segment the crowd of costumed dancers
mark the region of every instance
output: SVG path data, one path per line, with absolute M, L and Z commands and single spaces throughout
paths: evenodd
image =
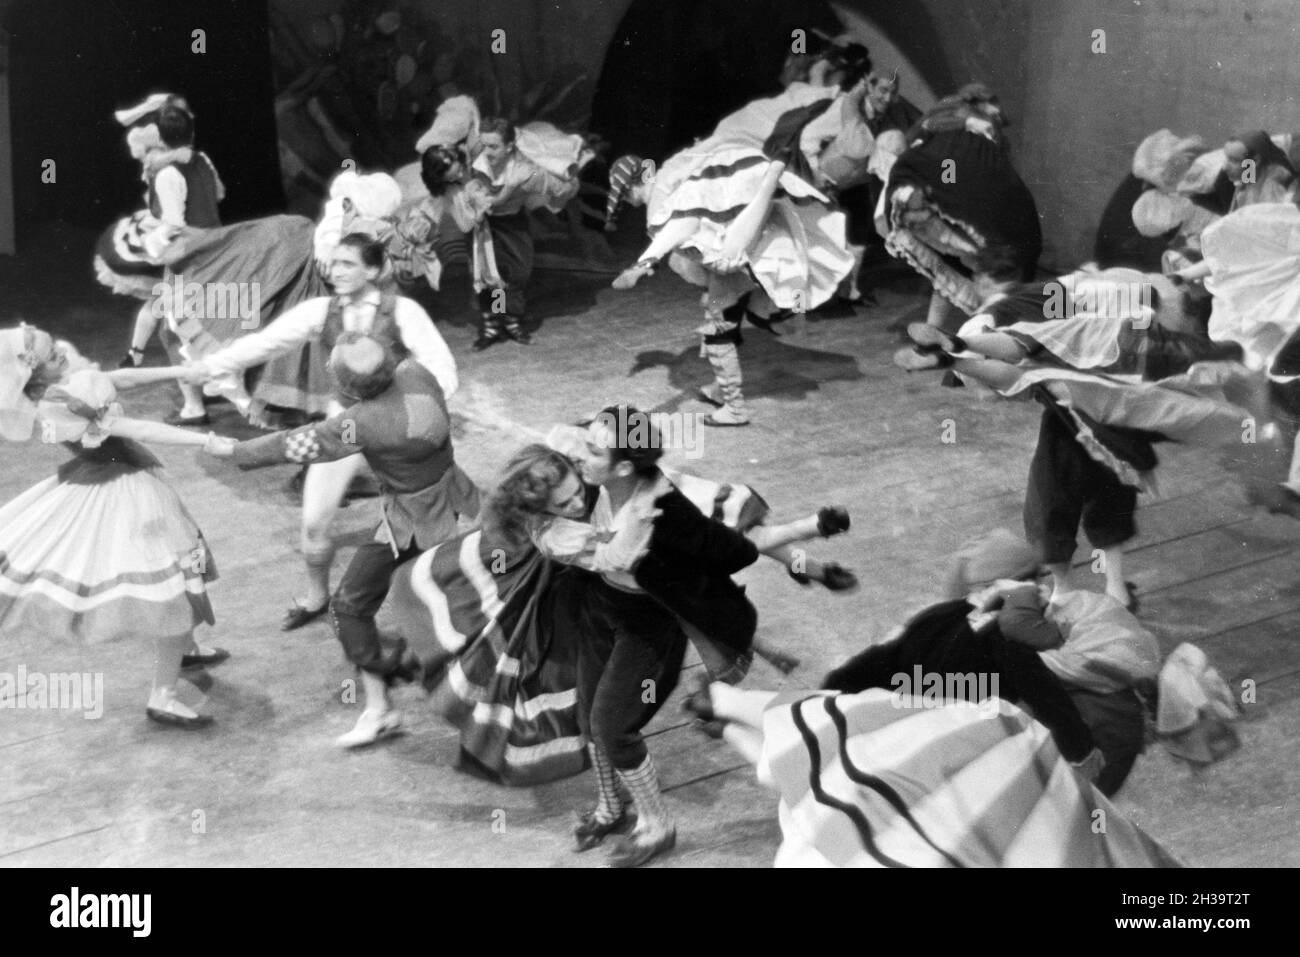
M 740 689 L 756 654 L 789 675 L 799 660 L 760 634 L 758 609 L 733 576 L 765 557 L 782 564 L 795 583 L 846 594 L 859 585 L 853 571 L 809 554 L 805 543 L 849 532 L 848 510 L 830 503 L 782 525 L 742 475 L 695 476 L 665 466 L 653 417 L 625 403 L 535 435 L 491 481 L 478 484 L 457 465 L 447 400 L 459 388 L 456 359 L 409 286 L 438 288 L 449 249 L 467 247 L 480 319 L 473 350 L 533 340 L 527 295 L 535 260 L 532 214 L 571 204 L 594 152 L 583 136 L 483 115 L 472 96 L 448 98 L 402 170 L 337 175 L 317 222 L 288 214 L 223 225 L 221 176 L 195 142 L 195 114 L 182 96 L 161 92 L 115 114 L 146 185 L 146 206 L 105 230 L 93 258 L 101 282 L 141 302 L 120 368 L 105 372 L 70 344 L 26 323 L 0 330 L 0 437 L 66 444 L 70 460 L 0 510 L 0 632 L 35 658 L 53 633 L 89 642 L 150 639 L 157 653 L 145 712 L 155 723 L 184 730 L 212 724 L 176 693 L 183 674 L 229 657 L 195 636 L 216 619 L 207 589 L 218 569 L 206 541 L 148 446 L 186 445 L 249 469 L 288 463 L 301 467 L 303 586 L 284 617 L 286 631 L 327 616 L 364 689 L 365 707 L 340 747 L 370 746 L 402 728 L 392 689 L 414 682 L 459 731 L 462 760 L 510 787 L 591 771 L 596 798 L 572 827 L 576 852 L 609 844 L 611 864 L 635 867 L 673 848 L 678 826 L 643 731 L 677 686 L 689 643 L 705 665 L 683 699 L 702 731 L 735 747 L 780 796 L 781 864 L 1161 866 L 1174 859 L 1109 804 L 1143 750 L 1144 714 L 1156 706 L 1171 745 L 1195 755 L 1236 715 L 1232 697 L 1198 649 L 1185 645 L 1166 658 L 1137 616 L 1140 597 L 1125 576 L 1124 547 L 1137 533 L 1138 495 L 1153 488 L 1161 441 L 1211 449 L 1239 442 L 1244 421 L 1275 441 L 1300 413 L 1300 215 L 1292 138 L 1243 133 L 1217 151 L 1164 129 L 1143 141 L 1112 210 L 1117 260 L 1038 279 L 1042 237 L 1033 196 L 1013 166 L 997 93 L 974 83 L 921 112 L 858 43 L 824 39 L 782 66 L 782 90 L 723 117 L 709 135 L 660 161 L 628 155 L 609 165 L 608 229 L 626 206 L 645 206 L 649 244 L 613 283 L 627 291 L 663 264 L 704 292 L 699 341 L 713 379 L 698 391 L 714 428 L 748 425 L 739 350 L 746 321 L 764 334 L 837 298 L 860 299 L 862 248 L 848 237 L 873 231 L 888 252 L 931 282 L 931 307 L 893 359 L 903 376 L 938 370 L 945 380 L 1044 407 L 1024 501 L 1024 536 L 997 529 L 957 550 L 945 596 L 803 692 Z M 331 523 L 363 468 L 379 485 L 376 539 L 358 548 L 336 584 Z M 184 308 L 186 283 L 256 288 L 247 316 Z M 175 382 L 181 406 L 163 423 L 128 415 L 122 393 L 161 382 Z M 225 397 L 264 434 L 242 442 L 210 431 L 205 399 Z M 1080 531 L 1106 557 L 1104 593 L 1085 591 L 1070 573 Z M 990 687 L 899 690 L 897 675 L 992 675 Z M 1300 453 L 1278 495 L 1300 503 Z M 142 365 L 153 335 L 162 337 L 169 365 Z M 397 629 L 381 635 L 375 617 L 387 604 Z M 1142 242 L 1155 260 L 1119 262 Z M 1102 834 L 1090 826 L 1100 808 L 1110 823 Z

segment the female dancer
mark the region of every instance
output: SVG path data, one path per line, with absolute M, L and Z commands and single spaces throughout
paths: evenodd
M 408 194 L 406 223 L 414 216 L 422 220 L 426 246 L 445 248 L 451 232 L 471 233 L 473 275 L 481 318 L 480 334 L 473 347 L 480 351 L 508 337 L 526 345 L 532 338 L 525 326 L 525 288 L 533 267 L 533 243 L 528 213 L 541 207 L 559 213 L 580 189 L 579 171 L 595 156 L 581 135 L 565 134 L 549 123 L 533 122 L 517 127 L 502 118 L 483 118 L 471 96 L 451 97 L 439 106 L 434 123 L 416 145 L 421 154 L 420 177 L 429 195 Z M 397 173 L 400 179 L 410 180 L 409 167 Z
M 876 688 L 857 694 L 747 691 L 716 683 L 691 699 L 692 709 L 756 768 L 760 781 L 779 792 L 782 839 L 775 866 L 960 867 L 1159 867 L 1180 866 L 1175 858 L 1128 820 L 1090 783 L 1087 768 L 1074 769 L 1062 758 L 1048 731 L 1012 704 L 1000 701 L 995 721 L 981 705 L 949 704 L 936 707 L 915 696 Z M 1097 834 L 1098 811 L 1108 824 Z
M 1203 261 L 1178 272 L 1180 277 L 1192 281 L 1203 279 L 1207 290 L 1213 294 L 1213 307 L 1208 332 L 1216 340 L 1240 344 L 1248 367 L 1268 375 L 1277 404 L 1293 418 L 1300 417 L 1300 280 L 1300 211 L 1294 202 L 1260 202 L 1234 210 L 1205 231 L 1202 236 Z M 1291 511 L 1300 503 L 1300 436 L 1297 437 L 1287 478 L 1279 487 Z
M 461 729 L 461 751 L 472 762 L 506 784 L 534 784 L 578 773 L 586 766 L 585 741 L 577 729 L 574 649 L 561 622 L 572 621 L 570 576 L 579 581 L 586 572 L 547 560 L 535 547 L 529 531 L 546 518 L 581 519 L 590 508 L 578 468 L 566 455 L 544 445 L 529 445 L 514 456 L 484 506 L 481 527 L 422 554 L 396 572 L 389 601 L 401 635 L 425 663 L 426 686 L 436 686 L 443 714 Z M 745 532 L 764 553 L 779 554 L 795 542 L 848 529 L 848 515 L 841 509 L 823 509 L 817 516 L 783 526 L 757 526 L 767 507 L 743 486 L 719 486 L 688 476 L 679 488 L 703 511 Z M 829 587 L 857 581 L 835 564 L 807 562 L 806 571 L 820 573 Z M 796 663 L 755 643 L 754 650 L 786 671 Z M 719 673 L 729 665 L 723 656 L 699 644 Z M 591 534 L 588 526 L 569 529 L 580 537 Z
M 883 203 L 883 219 L 877 224 L 891 254 L 908 262 L 934 285 L 927 322 L 938 327 L 952 323 L 957 314 L 973 315 L 981 300 L 972 277 L 977 271 L 991 272 L 994 280 L 1028 281 L 1032 279 L 1041 249 L 1041 230 L 1033 197 L 1010 163 L 1001 134 L 1005 119 L 994 93 L 974 83 L 956 96 L 945 99 L 922 121 L 909 149 L 893 164 Z M 905 368 L 924 368 L 910 348 L 896 353 L 895 362 Z
M 743 426 L 749 424 L 738 352 L 741 323 L 748 314 L 762 327 L 775 310 L 810 311 L 830 300 L 856 265 L 847 243 L 845 216 L 819 187 L 827 182 L 818 172 L 818 158 L 828 143 L 850 135 L 867 89 L 857 81 L 871 66 L 864 56 L 852 62 L 828 55 L 818 77 L 825 85 L 794 82 L 780 96 L 755 101 L 720 121 L 710 137 L 670 157 L 649 184 L 621 175 L 614 181 L 628 184 L 627 203 L 647 205 L 647 228 L 653 240 L 635 264 L 614 280 L 614 288 L 629 289 L 664 256 L 683 279 L 707 289 L 701 351 L 713 368 L 715 383 L 699 392 L 702 399 L 720 408 L 703 420 L 710 426 Z M 624 197 L 612 197 L 613 211 Z
M 6 638 L 43 643 L 53 634 L 67 634 L 88 642 L 148 636 L 156 642 L 155 673 L 146 711 L 150 719 L 173 726 L 198 727 L 213 720 L 190 709 L 176 696 L 176 684 L 182 664 L 215 664 L 228 656 L 221 649 L 198 649 L 192 635 L 198 624 L 215 622 L 205 585 L 217 576 L 206 542 L 178 496 L 160 477 L 160 463 L 138 441 L 202 447 L 218 453 L 229 445 L 224 440 L 157 423 L 124 417 L 116 391 L 180 376 L 181 368 L 119 370 L 106 374 L 81 359 L 71 347 L 30 326 L 0 330 L 0 432 L 7 441 L 28 441 L 36 432 L 43 441 L 67 443 L 76 456 L 51 477 L 0 508 L 0 632 Z

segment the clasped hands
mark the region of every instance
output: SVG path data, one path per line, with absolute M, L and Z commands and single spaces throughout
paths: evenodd
M 217 377 L 218 373 L 213 370 L 202 360 L 187 362 L 182 368 L 182 374 L 177 378 L 183 382 L 193 385 L 203 385 Z

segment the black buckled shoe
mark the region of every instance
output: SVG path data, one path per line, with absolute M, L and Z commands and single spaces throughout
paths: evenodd
M 506 336 L 521 345 L 530 345 L 534 342 L 531 333 L 519 321 L 509 321 L 506 325 Z
M 481 328 L 478 336 L 472 344 L 471 348 L 477 352 L 484 351 L 496 343 L 505 341 L 506 337 L 504 330 L 497 326 L 491 325 Z
M 821 537 L 826 538 L 848 531 L 851 526 L 851 518 L 847 509 L 842 506 L 827 506 L 818 510 L 817 517 L 817 531 Z
M 291 631 L 302 627 L 320 618 L 326 614 L 329 608 L 328 601 L 318 609 L 312 610 L 306 608 L 297 601 L 287 610 L 281 626 L 282 631 Z
M 184 669 L 217 666 L 230 658 L 230 652 L 222 648 L 214 647 L 207 654 L 186 654 L 182 656 L 181 667 Z
M 608 835 L 618 833 L 626 833 L 633 825 L 634 819 L 625 806 L 619 816 L 612 822 L 604 823 L 597 820 L 594 809 L 580 814 L 572 832 L 575 840 L 575 852 L 582 853 L 592 849 L 601 844 Z
M 825 562 L 823 566 L 823 576 L 820 583 L 830 591 L 848 591 L 856 589 L 860 583 L 854 573 L 835 562 Z

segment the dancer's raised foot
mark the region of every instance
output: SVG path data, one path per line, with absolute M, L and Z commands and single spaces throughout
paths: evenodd
M 950 336 L 937 326 L 926 323 L 910 323 L 907 329 L 908 336 L 923 353 L 941 352 L 950 354 L 959 351 L 963 351 L 964 345 L 957 337 Z
M 829 538 L 849 530 L 851 526 L 851 518 L 847 509 L 842 506 L 826 506 L 819 509 L 817 515 L 817 530 L 819 535 L 824 538 Z
M 622 271 L 611 284 L 613 289 L 622 290 L 630 290 L 643 278 L 653 274 L 654 263 L 650 261 L 642 261 Z
M 192 650 L 182 656 L 181 665 L 182 669 L 201 667 L 210 667 L 218 665 L 230 658 L 230 652 L 224 649 L 216 647 L 204 647 L 196 644 Z

